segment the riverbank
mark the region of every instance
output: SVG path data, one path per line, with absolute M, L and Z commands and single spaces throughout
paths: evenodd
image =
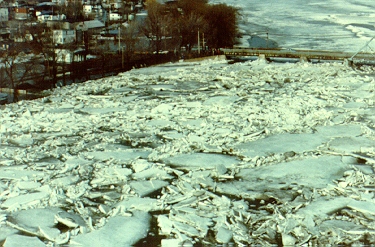
M 56 83 L 52 83 L 52 80 L 43 81 L 43 83 L 26 83 L 18 85 L 17 89 L 0 88 L 0 92 L 6 94 L 6 97 L 3 95 L 0 105 L 12 103 L 22 100 L 31 100 L 43 97 L 49 94 L 48 90 L 55 88 L 74 84 L 75 83 L 82 83 L 91 80 L 95 80 L 113 76 L 137 68 L 142 68 L 151 66 L 170 62 L 189 61 L 199 61 L 216 57 L 217 56 L 210 56 L 209 53 L 192 53 L 185 55 L 186 59 L 182 59 L 173 52 L 169 52 L 165 54 L 147 54 L 139 55 L 133 58 L 132 61 L 124 63 L 121 55 L 112 55 L 111 57 L 107 57 L 104 61 L 101 59 L 93 59 L 80 63 L 75 64 L 74 70 L 68 71 L 60 71 L 56 79 Z

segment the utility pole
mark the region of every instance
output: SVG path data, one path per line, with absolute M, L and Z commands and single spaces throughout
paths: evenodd
M 121 26 L 119 26 L 118 31 L 118 41 L 119 39 L 118 44 L 118 51 L 120 54 L 121 48 Z
M 198 54 L 200 54 L 200 32 L 198 27 Z
M 124 47 L 122 47 L 121 52 L 122 52 L 121 56 L 122 54 L 122 68 L 124 68 Z
M 204 33 L 202 33 L 203 37 L 202 45 L 204 52 L 206 50 L 205 41 Z

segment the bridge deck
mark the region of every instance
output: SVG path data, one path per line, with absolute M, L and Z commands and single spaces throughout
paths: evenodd
M 362 61 L 362 62 L 366 61 L 370 63 L 375 63 L 375 53 L 361 53 L 333 51 L 316 50 L 280 49 L 266 49 L 244 48 L 236 48 L 234 49 L 221 49 L 227 57 L 258 56 L 262 55 L 268 58 L 305 58 L 311 60 L 343 60 Z M 356 55 L 353 57 L 354 53 Z

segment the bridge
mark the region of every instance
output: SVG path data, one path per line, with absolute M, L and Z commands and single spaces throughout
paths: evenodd
M 277 48 L 273 49 L 251 48 L 234 48 L 232 49 L 221 49 L 225 56 L 230 59 L 234 59 L 244 57 L 262 57 L 269 60 L 284 59 L 297 59 L 311 61 L 337 61 L 335 60 L 347 61 L 354 64 L 360 64 L 375 65 L 375 53 L 355 52 L 326 51 L 324 50 L 313 50 L 291 49 L 281 49 Z

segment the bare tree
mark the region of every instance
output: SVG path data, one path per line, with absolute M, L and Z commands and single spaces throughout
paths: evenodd
M 1 56 L 0 61 L 2 65 L 2 77 L 1 86 L 13 89 L 14 95 L 14 99 L 17 100 L 17 90 L 19 86 L 28 81 L 34 81 L 41 72 L 43 70 L 43 66 L 41 65 L 41 61 L 38 56 L 36 56 L 33 54 L 27 55 L 22 51 L 22 47 L 19 45 L 15 45 L 2 53 Z
M 32 38 L 31 45 L 34 52 L 43 56 L 45 64 L 45 70 L 44 77 L 47 77 L 50 82 L 50 86 L 51 88 L 55 86 L 57 82 L 57 59 L 56 52 L 57 46 L 54 44 L 53 39 L 52 30 L 45 25 L 38 25 L 36 26 L 32 26 L 28 31 Z
M 182 9 L 184 15 L 188 15 L 192 13 L 198 14 L 199 15 L 203 15 L 205 12 L 207 7 L 208 1 L 209 0 L 179 0 L 178 2 L 178 6 L 181 10 Z
M 229 6 L 225 4 L 219 4 L 215 5 L 208 5 L 205 17 L 208 26 L 206 38 L 209 45 L 214 48 L 232 47 L 235 44 L 238 31 L 237 28 L 237 21 L 238 11 L 236 8 Z
M 68 20 L 75 21 L 83 21 L 84 19 L 83 6 L 81 1 L 76 0 L 74 1 L 69 1 L 67 5 L 64 8 L 63 12 L 66 13 L 67 16 L 66 16 Z
M 137 43 L 138 43 L 139 37 L 139 23 L 138 23 L 134 21 L 129 23 L 126 27 L 124 26 L 121 27 L 121 38 L 124 44 L 125 44 L 122 48 L 121 52 L 123 57 L 122 56 L 123 61 L 123 63 L 125 59 L 128 64 L 132 58 L 133 58 Z
M 187 47 L 190 52 L 191 49 L 193 45 L 197 44 L 197 35 L 198 31 L 205 32 L 207 25 L 206 25 L 204 17 L 198 14 L 192 12 L 191 14 L 185 15 L 180 18 L 180 26 L 181 42 L 181 46 L 183 46 Z
M 158 54 L 162 48 L 162 44 L 163 40 L 166 36 L 168 31 L 173 23 L 173 18 L 165 12 L 165 8 L 162 4 L 155 2 L 150 2 L 147 6 L 148 15 L 142 28 L 145 35 L 150 41 L 152 49 Z

